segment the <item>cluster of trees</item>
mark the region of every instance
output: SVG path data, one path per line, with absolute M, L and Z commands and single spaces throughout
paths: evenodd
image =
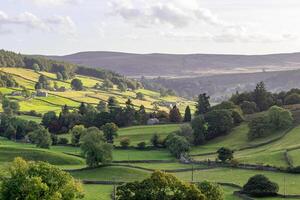
M 1 177 L 0 188 L 0 199 L 4 200 L 21 199 L 42 199 L 46 200 L 61 199 L 68 200 L 81 199 L 84 197 L 83 188 L 80 182 L 74 179 L 70 174 L 55 167 L 47 163 L 43 162 L 28 162 L 20 158 L 15 158 L 9 169 L 9 175 Z
M 205 94 L 200 94 L 197 101 L 196 110 L 196 115 L 192 121 L 191 125 L 193 129 L 194 143 L 196 145 L 200 145 L 204 143 L 208 140 L 210 140 L 216 137 L 229 133 L 234 126 L 240 123 L 244 120 L 243 116 L 243 112 L 241 111 L 240 107 L 236 105 L 230 101 L 226 101 L 219 104 L 215 106 L 210 107 L 209 97 Z
M 237 105 L 239 105 L 245 114 L 253 114 L 253 113 L 267 110 L 272 106 L 276 105 L 278 106 L 294 104 L 299 104 L 300 102 L 300 89 L 292 89 L 286 92 L 283 91 L 279 93 L 272 93 L 268 91 L 267 90 L 265 86 L 264 82 L 261 82 L 256 85 L 256 87 L 253 91 L 233 94 L 231 98 L 230 97 L 230 101 L 234 102 Z
M 116 199 L 121 200 L 135 200 L 158 199 L 180 199 L 185 200 L 189 199 L 198 200 L 224 200 L 224 192 L 220 186 L 216 184 L 205 181 L 197 184 L 192 184 L 183 182 L 174 176 L 170 174 L 165 173 L 158 171 L 156 171 L 148 178 L 140 182 L 134 182 L 125 184 L 117 187 L 116 195 Z
M 285 129 L 291 126 L 293 122 L 293 117 L 290 111 L 280 107 L 276 106 L 272 106 L 266 113 L 262 113 L 262 114 L 252 119 L 248 125 L 249 127 L 248 138 L 252 140 L 252 139 L 259 138 L 263 137 L 271 133 L 273 133 L 279 130 Z
M 18 83 L 15 80 L 12 76 L 6 73 L 0 72 L 0 87 L 19 87 Z

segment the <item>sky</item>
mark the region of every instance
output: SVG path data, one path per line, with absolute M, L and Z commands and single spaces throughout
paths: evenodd
M 295 0 L 0 0 L 0 49 L 10 50 L 27 54 L 63 55 L 84 51 L 116 51 L 136 53 L 174 53 L 178 54 L 199 53 L 234 54 L 264 54 L 277 53 L 300 52 L 300 0 Z

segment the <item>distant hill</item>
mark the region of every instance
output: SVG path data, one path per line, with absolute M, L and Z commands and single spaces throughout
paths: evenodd
M 84 65 L 96 68 L 100 67 L 106 69 L 112 70 L 127 76 L 159 76 L 174 77 L 199 76 L 215 74 L 234 73 L 243 73 L 269 71 L 282 71 L 294 69 L 300 69 L 300 53 L 271 54 L 269 55 L 238 55 L 204 54 L 138 54 L 114 52 L 108 52 L 97 51 L 93 52 L 82 52 L 64 56 L 47 56 L 49 57 L 58 60 L 66 61 L 81 65 Z

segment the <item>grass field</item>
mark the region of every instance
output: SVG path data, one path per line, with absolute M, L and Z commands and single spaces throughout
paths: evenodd
M 156 92 L 144 89 L 140 89 L 136 91 L 130 91 L 122 92 L 118 90 L 116 84 L 111 91 L 97 90 L 93 89 L 93 86 L 97 83 L 101 84 L 104 80 L 100 79 L 77 75 L 75 78 L 81 79 L 86 91 L 74 91 L 70 90 L 71 86 L 71 80 L 64 81 L 56 80 L 56 74 L 45 72 L 36 72 L 32 70 L 21 68 L 0 68 L 0 71 L 11 74 L 19 84 L 19 85 L 24 86 L 34 92 L 34 87 L 41 73 L 50 79 L 50 84 L 53 88 L 55 81 L 59 87 L 63 86 L 68 90 L 65 92 L 59 92 L 49 91 L 49 97 L 36 97 L 30 100 L 19 100 L 21 107 L 21 111 L 26 111 L 35 110 L 40 113 L 44 113 L 52 110 L 54 111 L 58 111 L 62 105 L 67 105 L 73 107 L 77 107 L 82 102 L 96 105 L 101 100 L 107 101 L 110 96 L 114 96 L 119 102 L 121 106 L 125 106 L 125 103 L 129 97 L 137 109 L 140 105 L 144 105 L 148 111 L 153 110 L 153 103 L 159 101 L 169 101 L 178 103 L 180 109 L 183 113 L 186 105 L 191 105 L 191 108 L 194 109 L 194 102 L 190 102 L 183 98 L 174 96 L 162 97 Z M 10 89 L 6 88 L 0 88 L 0 91 L 4 94 L 10 94 L 14 90 L 19 88 Z M 145 100 L 139 100 L 135 99 L 137 92 L 142 92 L 145 96 Z M 163 110 L 168 111 L 170 107 L 166 106 L 164 107 L 159 107 Z

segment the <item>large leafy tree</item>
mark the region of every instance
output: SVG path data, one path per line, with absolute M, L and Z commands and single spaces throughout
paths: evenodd
M 71 200 L 81 198 L 83 198 L 83 192 L 81 184 L 77 181 L 68 173 L 63 171 L 56 167 L 44 162 L 28 162 L 20 158 L 16 158 L 9 168 L 9 177 L 3 177 L 0 188 L 0 199 L 5 200 L 19 199 L 30 200 L 40 199 L 47 200 L 57 200 L 61 199 L 66 200 Z
M 205 200 L 206 198 L 196 186 L 188 183 L 184 183 L 172 175 L 157 171 L 152 174 L 151 177 L 139 182 L 128 183 L 118 187 L 117 190 L 117 199 L 120 200 L 180 200 Z
M 227 134 L 233 127 L 234 123 L 234 121 L 232 117 L 232 112 L 229 110 L 214 110 L 205 114 L 205 120 L 208 124 L 208 132 L 206 136 L 206 139 L 211 139 L 217 137 L 221 135 Z
M 288 110 L 285 109 L 277 106 L 272 106 L 268 111 L 268 116 L 271 124 L 274 129 L 283 129 L 288 127 L 292 125 L 293 121 L 292 113 Z
M 82 153 L 86 158 L 86 162 L 88 166 L 93 167 L 99 166 L 99 165 L 103 164 L 110 163 L 112 159 L 112 145 L 107 143 L 103 135 L 99 129 L 95 127 L 92 127 L 87 129 L 86 134 L 82 135 L 80 140 L 81 146 L 80 146 Z
M 30 139 L 37 147 L 44 148 L 50 148 L 50 147 L 52 143 L 51 135 L 48 131 L 48 130 L 43 127 L 41 127 L 28 134 L 28 135 Z
M 87 130 L 86 129 L 83 125 L 78 125 L 74 126 L 72 130 L 70 131 L 71 137 L 72 135 L 71 141 L 72 145 L 77 146 L 80 144 L 80 139 L 82 135 L 84 135 Z
M 190 145 L 188 141 L 187 141 L 185 137 L 177 135 L 171 135 L 167 137 L 166 141 L 166 145 L 169 150 L 173 156 L 174 155 L 176 158 L 180 158 L 181 155 L 185 154 L 190 151 Z
M 202 93 L 204 94 L 200 94 L 198 97 L 196 108 L 196 110 L 195 114 L 198 115 L 207 113 L 210 109 L 210 103 L 209 101 L 210 97 L 205 94 L 207 93 Z

